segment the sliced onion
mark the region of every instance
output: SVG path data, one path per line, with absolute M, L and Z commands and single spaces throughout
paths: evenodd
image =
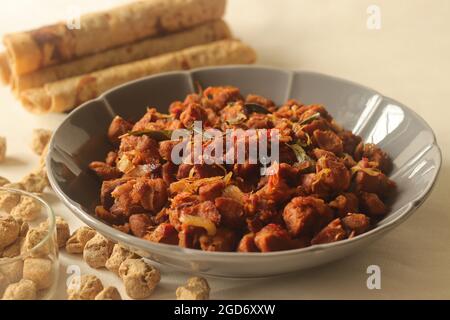
M 176 193 L 185 192 L 196 193 L 199 188 L 204 185 L 222 180 L 227 184 L 231 178 L 231 174 L 227 174 L 225 177 L 219 176 L 212 177 L 200 179 L 193 178 L 187 178 L 171 183 L 170 188 L 170 193 Z
M 371 176 L 377 176 L 381 174 L 381 173 L 378 169 L 372 168 L 363 168 L 357 165 L 351 168 L 352 175 L 353 175 L 359 171 L 365 172 L 367 174 Z
M 127 173 L 133 170 L 135 167 L 132 162 L 128 157 L 127 155 L 123 155 L 117 163 L 117 167 L 121 172 L 126 173 Z
M 189 226 L 204 228 L 209 236 L 213 236 L 217 233 L 217 229 L 214 223 L 208 219 L 202 217 L 189 215 L 181 215 L 180 220 L 183 224 Z

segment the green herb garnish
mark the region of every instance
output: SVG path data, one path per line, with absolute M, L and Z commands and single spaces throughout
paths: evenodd
M 309 123 L 320 118 L 321 116 L 322 115 L 318 112 L 314 114 L 303 120 L 298 124 L 300 125 L 304 125 Z
M 302 163 L 303 162 L 308 161 L 312 161 L 312 159 L 308 156 L 306 152 L 302 146 L 296 143 L 294 144 L 287 144 L 287 146 L 291 148 L 294 152 L 296 156 L 298 162 Z
M 169 130 L 138 130 L 136 131 L 132 131 L 120 137 L 121 138 L 127 136 L 141 136 L 145 135 L 148 136 L 158 142 L 164 141 L 171 140 L 173 131 Z

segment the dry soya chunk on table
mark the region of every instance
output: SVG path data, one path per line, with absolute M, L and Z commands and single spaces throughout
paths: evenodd
M 97 233 L 95 230 L 89 227 L 85 226 L 78 228 L 69 238 L 66 243 L 66 250 L 68 253 L 75 254 L 83 253 L 83 251 L 85 247 L 87 242 L 94 237 Z
M 113 249 L 114 243 L 106 238 L 102 234 L 97 233 L 94 237 L 87 242 L 84 248 L 83 253 L 83 257 L 86 262 L 90 267 L 95 268 L 100 268 L 105 267 L 106 263 L 109 258 L 111 254 Z
M 119 244 L 115 244 L 111 255 L 108 260 L 107 260 L 105 265 L 107 269 L 113 272 L 118 275 L 119 273 L 119 268 L 123 261 L 127 259 L 136 259 L 140 257 L 136 254 L 130 251 L 121 245 Z
M 102 291 L 95 296 L 95 300 L 122 300 L 122 299 L 119 292 L 116 287 L 109 286 L 109 287 L 104 288 Z
M 150 296 L 153 292 L 160 280 L 160 274 L 159 270 L 148 264 L 144 260 L 140 259 L 126 259 L 120 266 L 119 271 L 119 275 L 123 281 L 127 293 L 131 298 L 136 299 L 144 299 Z
M 2 249 L 8 246 L 13 243 L 15 242 L 18 237 L 20 232 L 20 226 L 18 222 L 11 216 L 4 214 L 0 214 L 0 249 Z
M 83 275 L 80 277 L 74 277 L 68 287 L 67 292 L 68 296 L 68 300 L 94 300 L 97 295 L 104 289 L 103 285 L 100 279 L 94 275 Z
M 177 300 L 209 300 L 210 289 L 209 285 L 206 279 L 199 277 L 193 277 L 188 280 L 185 286 L 178 287 L 176 291 Z

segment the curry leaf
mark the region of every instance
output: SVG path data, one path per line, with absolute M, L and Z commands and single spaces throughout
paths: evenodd
M 139 130 L 135 131 L 132 131 L 128 133 L 121 137 L 128 136 L 141 136 L 145 135 L 148 136 L 158 142 L 162 141 L 171 140 L 172 135 L 173 131 L 169 130 Z
M 318 112 L 308 117 L 300 122 L 299 125 L 304 125 L 309 123 L 320 118 L 321 114 Z
M 312 159 L 308 156 L 306 152 L 301 145 L 297 144 L 287 144 L 287 146 L 291 148 L 294 152 L 297 158 L 297 161 L 301 163 L 302 162 L 308 161 L 312 161 Z
M 268 114 L 272 113 L 263 106 L 259 104 L 253 103 L 246 103 L 243 108 L 244 108 L 245 113 L 249 114 L 253 113 Z

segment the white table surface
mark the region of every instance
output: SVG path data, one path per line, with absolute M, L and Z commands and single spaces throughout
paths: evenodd
M 423 206 L 405 223 L 364 251 L 338 262 L 306 272 L 262 280 L 240 281 L 210 279 L 213 299 L 263 299 L 380 298 L 387 299 L 420 298 L 450 298 L 450 212 L 449 189 L 450 174 L 448 148 L 450 144 L 450 36 L 450 1 L 446 0 L 250 0 L 230 0 L 226 17 L 236 35 L 255 47 L 260 56 L 259 63 L 289 68 L 312 70 L 342 77 L 367 85 L 410 106 L 433 127 L 443 152 L 444 160 L 440 178 L 433 193 Z M 0 165 L 0 175 L 16 181 L 35 166 L 38 160 L 28 148 L 32 128 L 56 128 L 65 115 L 34 116 L 26 113 L 6 88 L 0 86 L 0 135 L 8 138 L 8 159 Z M 121 3 L 125 0 L 16 0 L 3 2 L 0 14 L 0 36 L 6 32 L 17 31 L 64 19 L 69 5 L 76 5 L 84 12 Z M 116 285 L 125 297 L 123 288 L 117 277 L 106 271 L 91 270 L 79 257 L 69 255 L 62 251 L 60 256 L 61 268 L 59 287 L 56 297 L 64 300 L 67 265 L 78 265 L 84 273 L 92 273 L 100 276 L 105 285 Z M 174 290 L 189 276 L 162 266 L 162 282 L 151 299 L 174 299 Z M 82 224 L 62 204 L 51 191 L 44 195 L 57 213 L 68 220 L 73 230 Z M 381 269 L 381 290 L 368 290 L 366 268 L 370 265 L 378 265 Z M 381 11 L 381 30 L 367 29 L 367 8 L 372 4 L 378 5 Z

